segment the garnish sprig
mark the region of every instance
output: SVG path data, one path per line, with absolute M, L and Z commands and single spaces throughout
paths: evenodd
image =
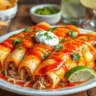
M 57 29 L 58 29 L 57 25 L 56 27 L 49 28 L 49 30 L 47 31 L 51 32 Z
M 62 48 L 63 50 L 63 45 L 59 44 L 57 45 L 56 46 L 55 51 L 57 52 L 61 50 Z
M 78 61 L 80 58 L 80 57 L 79 53 L 75 52 L 73 52 L 72 57 L 72 58 L 74 61 Z
M 45 52 L 43 56 L 42 55 L 42 59 L 45 59 L 50 56 L 50 53 Z
M 13 40 L 12 44 L 15 45 L 19 44 L 18 45 L 20 50 L 22 47 L 22 41 L 20 39 L 16 39 L 14 40 Z
M 63 43 L 68 40 L 64 38 L 62 39 L 61 39 L 60 43 Z
M 76 32 L 72 31 L 74 30 L 69 30 L 68 35 L 72 38 L 76 38 L 77 36 Z
M 29 32 L 31 29 L 31 27 L 27 27 L 29 28 L 25 28 L 24 31 L 25 32 Z

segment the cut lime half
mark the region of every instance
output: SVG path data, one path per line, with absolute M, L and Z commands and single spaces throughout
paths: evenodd
M 66 72 L 65 76 L 66 76 L 69 81 L 74 83 L 78 82 L 82 82 L 90 80 L 96 78 L 96 72 L 92 69 L 88 67 L 84 66 L 78 66 L 76 67 L 75 67 Z

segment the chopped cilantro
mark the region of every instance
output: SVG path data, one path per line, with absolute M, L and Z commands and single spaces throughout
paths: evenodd
M 64 37 L 60 42 L 62 43 L 66 41 L 67 41 Z
M 52 39 L 52 36 L 49 36 L 48 32 L 44 33 L 44 36 L 48 37 L 46 38 L 48 39 Z
M 50 27 L 48 31 L 53 31 L 57 29 L 59 27 L 52 27 L 51 29 Z
M 78 61 L 80 59 L 80 55 L 78 53 L 74 52 L 72 56 L 73 56 L 73 60 Z
M 44 36 L 48 36 L 48 32 L 46 32 L 45 31 Z
M 39 34 L 39 36 L 43 36 L 45 34 Z
M 24 29 L 25 32 L 29 32 L 31 28 L 29 27 Z
M 56 44 L 56 48 L 55 51 L 59 51 L 64 47 L 60 44 L 58 44 L 57 46 Z
M 16 39 L 12 42 L 14 46 L 15 45 L 18 44 L 19 45 L 19 49 L 23 48 L 22 47 L 22 43 L 20 39 Z
M 68 35 L 72 37 L 72 38 L 76 38 L 77 37 L 76 33 L 72 30 L 69 30 Z
M 13 46 L 14 45 L 22 42 L 21 41 L 20 39 L 16 39 L 14 40 L 13 40 L 12 44 L 13 42 Z
M 36 29 L 35 28 L 34 32 L 38 32 L 40 30 Z
M 52 36 L 49 35 L 48 32 L 43 33 L 45 34 L 40 34 L 40 36 L 44 36 L 43 35 L 47 37 L 47 39 L 52 39 Z
M 51 55 L 48 53 L 44 53 L 44 56 L 42 56 L 42 59 L 45 59 Z
M 83 50 L 86 52 L 87 50 L 88 52 L 88 47 L 87 46 L 83 46 L 82 49 Z
M 47 36 L 47 39 L 52 39 L 52 36 Z

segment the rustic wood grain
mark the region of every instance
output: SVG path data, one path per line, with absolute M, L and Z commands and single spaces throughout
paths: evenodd
M 24 96 L 26 95 L 22 95 L 10 92 L 0 89 L 0 96 Z M 68 95 L 65 96 L 88 96 L 87 93 L 87 91 L 84 91 L 79 93 Z M 92 96 L 96 96 L 96 95 L 92 95 Z M 64 96 L 63 94 L 62 96 Z M 90 96 L 91 96 L 91 95 L 90 94 Z
M 65 95 L 68 96 L 88 96 L 87 93 L 87 91 L 82 91 L 84 92 L 75 93 L 77 94 Z
M 95 88 L 88 90 L 88 95 L 91 96 L 96 96 L 96 86 Z

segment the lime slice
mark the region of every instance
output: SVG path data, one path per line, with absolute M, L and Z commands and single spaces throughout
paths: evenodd
M 84 66 L 79 66 L 75 67 L 69 70 L 65 75 L 69 81 L 74 83 L 79 82 L 87 81 L 92 79 L 96 77 L 96 72 L 92 69 L 88 67 Z

